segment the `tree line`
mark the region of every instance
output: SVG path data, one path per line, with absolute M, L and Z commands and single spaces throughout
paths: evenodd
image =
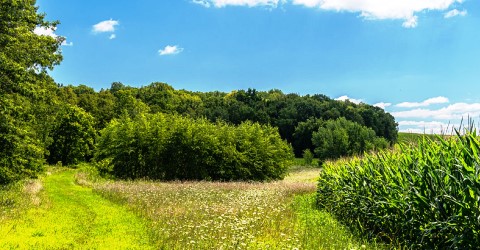
M 109 89 L 103 89 L 98 92 L 86 85 L 72 86 L 59 86 L 58 95 L 62 97 L 64 101 L 80 107 L 95 117 L 97 130 L 104 128 L 111 119 L 118 117 L 125 111 L 131 116 L 142 112 L 157 113 L 177 114 L 195 118 L 205 118 L 212 122 L 222 121 L 234 125 L 238 125 L 246 121 L 257 122 L 261 124 L 277 127 L 282 138 L 293 145 L 295 156 L 299 157 L 306 148 L 314 152 L 317 147 L 312 143 L 312 135 L 327 121 L 343 118 L 364 127 L 371 129 L 376 137 L 383 138 L 390 144 L 396 143 L 398 128 L 393 116 L 382 109 L 364 103 L 356 104 L 349 101 L 338 101 L 321 94 L 310 95 L 286 94 L 279 90 L 259 91 L 254 89 L 242 90 L 236 90 L 229 93 L 216 91 L 212 92 L 196 92 L 184 90 L 176 90 L 166 83 L 156 82 L 140 87 L 131 87 L 115 81 Z

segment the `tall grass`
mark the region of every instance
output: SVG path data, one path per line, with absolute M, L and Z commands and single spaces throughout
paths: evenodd
M 40 192 L 43 188 L 41 182 L 37 179 L 31 180 L 24 180 L 9 184 L 4 186 L 0 185 L 0 226 L 4 220 L 15 218 L 19 216 L 29 208 L 29 207 L 38 205 L 40 202 Z
M 267 183 L 245 182 L 207 182 L 203 181 L 177 182 L 128 181 L 98 182 L 93 185 L 96 192 L 109 199 L 125 204 L 151 222 L 152 237 L 158 249 L 359 249 L 364 245 L 371 249 L 377 247 L 358 239 L 328 213 L 315 209 L 315 184 L 319 172 L 317 168 L 291 173 L 285 180 Z M 78 180 L 89 175 L 77 175 Z M 82 184 L 85 180 L 76 181 Z
M 457 131 L 456 136 L 446 138 L 438 137 L 434 139 L 427 137 L 422 137 L 418 144 L 403 144 L 393 151 L 387 151 L 341 162 L 327 164 L 322 172 L 318 183 L 317 200 L 318 206 L 332 212 L 338 218 L 369 235 L 397 244 L 412 248 L 433 249 L 455 248 L 460 249 L 477 249 L 480 245 L 480 211 L 479 207 L 480 195 L 480 142 L 474 130 L 466 130 L 464 134 Z

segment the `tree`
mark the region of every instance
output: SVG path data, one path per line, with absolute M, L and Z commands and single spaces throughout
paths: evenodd
M 69 165 L 88 160 L 93 154 L 94 139 L 96 134 L 94 127 L 94 118 L 82 109 L 78 107 L 67 104 L 60 112 L 58 118 L 58 122 L 51 135 L 53 142 L 48 148 L 50 152 L 48 159 L 49 164 L 53 164 L 61 161 L 63 165 Z
M 44 20 L 45 15 L 37 13 L 38 9 L 35 5 L 36 0 L 0 0 L 0 184 L 8 183 L 26 177 L 33 177 L 42 169 L 42 165 L 45 146 L 46 125 L 40 117 L 44 114 L 49 114 L 45 107 L 51 99 L 49 95 L 51 89 L 55 87 L 53 80 L 47 75 L 47 69 L 51 69 L 61 61 L 62 57 L 59 48 L 64 39 L 60 37 L 54 37 L 34 34 L 34 28 L 55 29 L 57 22 L 48 22 Z
M 330 120 L 325 122 L 318 130 L 319 131 L 313 133 L 312 140 L 313 144 L 316 146 L 315 151 L 320 160 L 331 159 L 335 159 L 344 156 L 350 156 L 363 153 L 370 150 L 377 149 L 381 149 L 386 147 L 387 143 L 385 139 L 377 137 L 374 130 L 354 122 L 348 120 L 343 117 L 336 120 Z
M 341 123 L 336 121 L 331 120 L 327 121 L 324 127 L 320 127 L 318 131 L 313 133 L 312 142 L 316 146 L 315 153 L 319 158 L 320 160 L 331 159 L 335 159 L 347 155 L 349 144 L 349 139 L 347 130 Z
M 323 125 L 324 121 L 321 119 L 317 119 L 312 117 L 305 121 L 300 123 L 295 127 L 295 131 L 293 134 L 293 141 L 292 146 L 294 147 L 295 155 L 299 156 L 308 149 L 313 152 L 315 150 L 315 146 L 312 143 L 312 137 L 313 133 L 317 131 Z

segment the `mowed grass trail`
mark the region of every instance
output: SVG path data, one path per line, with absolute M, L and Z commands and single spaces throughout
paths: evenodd
M 79 186 L 74 183 L 74 170 L 66 170 L 54 173 L 44 178 L 43 187 L 39 204 L 27 211 L 17 219 L 3 221 L 0 226 L 0 249 L 150 249 L 148 233 L 146 222 L 129 211 L 124 207 L 107 200 L 96 194 L 89 188 Z

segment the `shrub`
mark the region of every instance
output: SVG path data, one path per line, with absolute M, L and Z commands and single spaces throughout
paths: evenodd
M 374 130 L 351 121 L 347 120 L 343 117 L 336 120 L 329 120 L 323 123 L 323 125 L 317 131 L 313 133 L 312 138 L 313 145 L 316 146 L 315 151 L 321 162 L 327 159 L 337 159 L 343 156 L 351 156 L 360 154 L 372 150 L 377 150 L 386 148 L 388 145 L 388 141 L 382 137 L 377 137 Z
M 104 162 L 110 162 L 113 176 L 127 179 L 144 178 L 167 180 L 270 180 L 283 178 L 293 157 L 291 146 L 281 139 L 276 128 L 249 122 L 243 123 L 238 126 L 233 126 L 222 123 L 212 123 L 204 119 L 195 119 L 158 113 L 156 114 L 142 114 L 132 119 L 128 117 L 113 121 L 99 134 L 95 161 L 102 161 L 102 172 L 109 168 Z
M 304 164 L 307 165 L 312 165 L 314 156 L 312 152 L 311 153 L 310 149 L 305 149 L 303 152 L 303 156 Z
M 467 132 L 464 136 L 457 132 L 457 136 L 446 139 L 439 137 L 435 140 L 425 137 L 416 145 L 403 145 L 395 150 L 367 155 L 362 159 L 354 159 L 347 162 L 341 161 L 326 166 L 320 175 L 318 186 L 317 201 L 319 207 L 329 210 L 346 223 L 385 240 L 396 242 L 415 249 L 443 249 L 447 248 L 464 249 L 478 248 L 480 244 L 480 211 L 479 207 L 480 195 L 480 143 L 475 132 Z

